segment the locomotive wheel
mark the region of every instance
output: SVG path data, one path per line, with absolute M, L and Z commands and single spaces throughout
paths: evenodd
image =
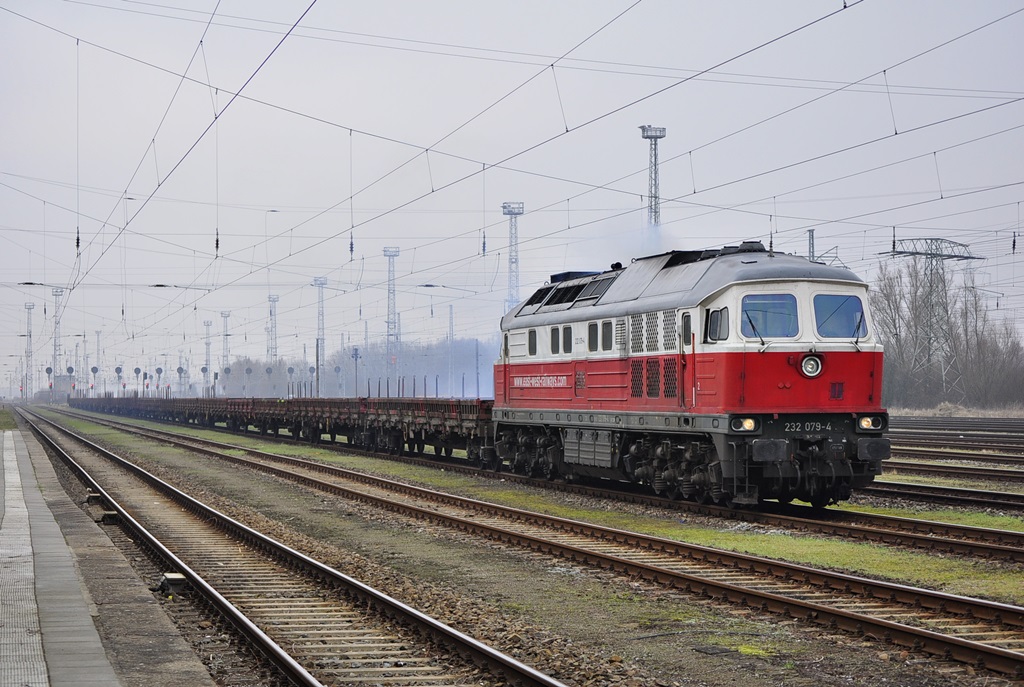
M 449 458 L 453 456 L 454 446 L 447 442 L 444 446 L 444 455 Z
M 812 508 L 819 510 L 824 509 L 829 503 L 831 499 L 828 494 L 813 494 L 810 501 Z
M 558 470 L 552 461 L 546 459 L 539 461 L 537 468 L 540 476 L 549 481 L 554 480 L 558 474 Z

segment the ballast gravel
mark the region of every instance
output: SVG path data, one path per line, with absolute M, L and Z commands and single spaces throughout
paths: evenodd
M 827 628 L 692 596 L 606 571 L 601 571 L 457 533 L 170 448 L 133 442 L 131 452 L 147 469 L 237 519 L 460 630 L 573 687 L 709 686 L 872 687 L 883 685 L 911 687 L 997 687 L 1016 683 L 866 638 L 831 632 Z M 508 484 L 506 488 L 528 490 L 535 496 L 590 508 L 608 508 L 651 515 L 648 509 Z M 481 682 L 481 687 L 501 684 L 494 680 Z M 125 455 L 123 439 L 114 448 Z

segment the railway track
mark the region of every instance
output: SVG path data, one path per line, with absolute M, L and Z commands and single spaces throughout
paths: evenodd
M 474 664 L 517 685 L 564 687 L 558 682 L 388 596 L 295 551 L 227 517 L 92 442 L 34 414 L 77 444 L 78 463 L 51 436 L 23 412 L 35 432 L 94 490 L 117 518 L 198 592 L 293 684 L 311 686 L 361 683 L 387 685 L 473 685 L 479 680 Z M 453 669 L 446 666 L 453 651 L 467 659 L 464 666 Z
M 973 435 L 950 432 L 922 431 L 895 431 L 888 432 L 894 451 L 899 452 L 916 449 L 937 449 L 949 451 L 951 449 L 968 453 L 985 455 L 992 454 L 1019 458 L 1024 456 L 1024 436 L 1008 438 L 1007 435 Z
M 807 507 L 782 504 L 773 510 L 766 503 L 766 509 L 757 511 L 737 510 L 716 506 L 674 501 L 643 495 L 633 495 L 630 500 L 656 506 L 663 506 L 768 526 L 901 546 L 908 548 L 1012 562 L 1024 562 L 1024 533 L 959 525 L 916 519 L 833 510 L 822 511 Z M 141 428 L 131 424 L 75 413 L 67 414 L 117 429 L 134 433 L 224 460 L 238 461 L 237 452 L 241 451 L 257 460 L 335 474 L 351 480 L 377 480 L 372 477 L 315 462 L 292 458 L 233 444 L 186 436 L 176 432 Z M 578 487 L 575 491 L 606 499 L 622 499 L 623 493 L 592 487 Z M 473 474 L 494 475 L 489 471 L 466 467 L 454 468 Z M 547 487 L 553 485 L 546 481 L 523 478 L 517 481 Z M 434 467 L 438 466 L 432 461 L 413 461 Z M 504 480 L 516 477 L 501 473 Z
M 937 441 L 935 447 L 904 446 L 900 445 L 893 446 L 893 454 L 899 457 L 915 459 L 986 463 L 1005 465 L 1019 465 L 1024 466 L 1024 455 L 973 450 L 953 450 L 941 447 L 941 441 Z
M 927 416 L 890 416 L 890 428 L 899 431 L 908 430 L 929 431 L 984 434 L 1024 435 L 1024 418 L 947 417 Z
M 875 480 L 870 486 L 859 490 L 861 494 L 921 500 L 929 502 L 1007 511 L 1024 511 L 1024 494 L 1005 492 L 993 492 L 941 486 Z
M 1001 462 L 1021 464 L 1011 459 L 1024 457 L 1024 419 L 894 417 L 890 418 L 889 436 L 895 452 L 903 454 L 907 451 L 920 452 L 924 449 L 940 449 L 952 459 L 961 460 L 986 460 L 982 456 L 990 455 L 1001 458 Z
M 1024 470 L 990 468 L 971 466 L 899 461 L 890 459 L 882 462 L 883 474 L 891 475 L 904 474 L 922 475 L 1001 482 L 1024 483 Z
M 452 530 L 497 541 L 598 568 L 609 569 L 726 602 L 749 606 L 855 632 L 1010 675 L 1024 675 L 1024 608 L 956 596 L 678 542 L 455 497 L 363 475 L 351 475 L 327 465 L 288 458 L 289 469 L 281 468 L 279 457 L 254 458 L 251 450 L 248 458 L 220 453 L 218 460 L 240 463 L 278 476 Z

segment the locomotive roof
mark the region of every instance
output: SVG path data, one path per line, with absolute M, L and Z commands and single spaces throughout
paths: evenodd
M 746 242 L 712 251 L 674 251 L 637 259 L 625 267 L 617 263 L 610 270 L 573 279 L 552 280 L 502 318 L 502 329 L 566 321 L 566 310 L 579 310 L 578 319 L 620 316 L 633 313 L 695 306 L 729 285 L 744 282 L 775 281 L 801 281 L 834 282 L 862 285 L 863 281 L 848 269 L 810 261 L 804 257 L 767 251 L 760 242 Z

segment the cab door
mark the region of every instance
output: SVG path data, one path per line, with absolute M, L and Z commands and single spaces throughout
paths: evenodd
M 692 316 L 690 312 L 683 312 L 681 317 L 680 338 L 680 391 L 679 395 L 681 407 L 693 407 L 696 398 L 695 387 L 696 360 L 695 351 L 695 337 L 692 324 Z
M 509 358 L 509 335 L 506 330 L 503 335 L 502 347 L 500 361 L 502 371 L 501 375 L 502 397 L 503 402 L 507 405 L 510 400 L 510 396 L 509 385 L 510 381 Z

